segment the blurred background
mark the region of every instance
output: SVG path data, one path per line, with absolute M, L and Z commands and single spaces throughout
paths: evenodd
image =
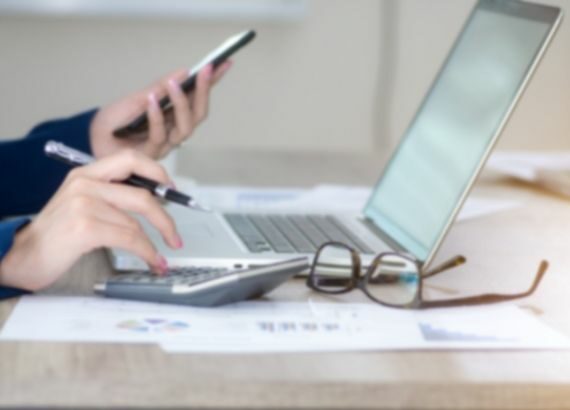
M 0 0 L 0 47 L 2 51 L 0 66 L 0 138 L 14 138 L 24 135 L 30 127 L 43 120 L 72 114 L 104 104 L 142 87 L 175 68 L 191 66 L 230 35 L 250 27 L 258 30 L 258 39 L 235 56 L 233 69 L 214 92 L 209 120 L 180 153 L 180 161 L 190 151 L 221 149 L 352 152 L 381 154 L 390 150 L 402 135 L 475 2 L 471 0 L 177 0 L 160 1 L 121 0 Z M 564 23 L 503 136 L 500 146 L 506 149 L 570 149 L 570 27 Z M 570 10 L 570 0 L 551 0 L 551 4 Z

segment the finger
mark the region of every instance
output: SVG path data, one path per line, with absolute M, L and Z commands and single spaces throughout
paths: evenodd
M 165 126 L 165 119 L 159 104 L 155 93 L 150 93 L 147 98 L 148 102 L 147 113 L 149 124 L 149 130 L 148 139 L 143 148 L 149 156 L 156 158 L 164 146 L 168 144 L 168 139 Z
M 75 240 L 74 245 L 78 245 L 82 254 L 100 247 L 118 247 L 135 253 L 148 262 L 150 266 L 163 268 L 162 260 L 165 260 L 158 253 L 137 222 L 125 221 L 126 214 L 120 215 L 120 212 L 107 203 L 85 195 L 78 194 L 65 203 L 64 207 L 58 208 L 65 211 L 65 217 L 64 221 L 68 221 L 68 229 L 71 229 L 71 235 Z
M 137 188 L 120 184 L 112 184 L 91 180 L 84 182 L 81 192 L 75 195 L 86 195 L 94 198 L 96 202 L 101 200 L 117 209 L 136 213 L 146 218 L 161 234 L 165 242 L 171 247 L 175 249 L 181 248 L 183 244 L 173 219 L 165 210 L 151 193 L 141 188 Z M 114 223 L 122 223 L 131 227 L 133 221 L 137 223 L 135 219 L 122 212 L 119 212 L 131 220 L 126 220 L 122 217 L 120 222 L 116 214 Z
M 188 74 L 188 68 L 180 68 L 165 75 L 161 77 L 148 86 L 144 90 L 140 91 L 145 94 L 142 95 L 147 95 L 151 93 L 155 93 L 159 99 L 166 94 L 167 83 L 170 78 L 173 78 L 180 82 L 187 78 Z
M 87 216 L 96 217 L 108 223 L 124 226 L 125 228 L 136 229 L 140 228 L 140 224 L 136 219 L 106 203 L 104 200 L 101 200 L 90 195 L 85 195 L 86 201 L 88 205 L 84 207 L 83 214 Z
M 179 83 L 183 82 L 188 76 L 188 72 L 189 72 L 187 68 L 181 68 L 176 70 L 161 78 L 160 82 L 164 88 L 165 87 L 166 87 L 169 80 L 172 79 Z
M 69 174 L 66 181 L 67 184 L 80 184 L 83 178 L 95 179 L 106 182 L 113 181 L 122 181 L 134 174 L 149 178 L 161 183 L 168 185 L 174 185 L 164 168 L 160 164 L 141 153 L 131 149 L 127 149 L 101 159 L 91 164 L 72 170 Z
M 192 96 L 192 110 L 194 126 L 195 127 L 207 117 L 209 103 L 209 99 L 211 80 L 213 73 L 213 69 L 212 65 L 208 65 L 198 73 L 196 89 Z
M 184 139 L 190 135 L 194 127 L 194 123 L 189 100 L 187 96 L 182 90 L 176 80 L 170 79 L 168 83 L 168 94 L 172 103 L 174 111 L 176 132 L 169 142 L 171 145 L 179 145 Z
M 165 145 L 162 149 L 159 154 L 159 158 L 164 158 L 171 152 L 172 148 L 171 146 L 167 145 Z
M 163 97 L 168 96 L 168 83 L 172 78 L 176 83 L 181 84 L 184 80 L 188 78 L 188 69 L 179 69 L 173 72 L 172 72 L 165 76 L 164 76 L 147 88 L 147 95 L 153 92 L 156 96 L 159 102 Z
M 161 261 L 166 260 L 160 255 L 158 253 L 152 242 L 144 231 L 140 223 L 133 217 L 101 201 L 94 200 L 92 197 L 90 199 L 92 203 L 91 207 L 92 217 L 100 223 L 104 223 L 133 232 L 142 238 L 146 249 L 152 249 L 156 255 L 153 260 L 149 260 L 150 256 L 150 251 L 148 257 L 139 254 L 140 257 L 143 258 L 155 273 L 164 274 L 168 269 L 167 265 Z
M 229 70 L 232 67 L 233 63 L 231 60 L 229 60 L 225 62 L 214 71 L 211 81 L 212 85 L 218 83 L 224 76 Z
M 133 253 L 143 259 L 156 273 L 165 274 L 168 270 L 168 266 L 165 258 L 159 253 L 146 235 L 142 230 L 129 228 L 122 225 L 118 225 L 106 222 L 105 220 L 96 217 L 88 220 L 90 222 L 84 224 L 89 231 L 88 246 L 92 249 L 99 247 L 112 247 L 121 249 Z
M 167 84 L 169 79 L 173 78 L 180 83 L 185 80 L 188 76 L 188 68 L 180 68 L 163 76 L 149 85 L 143 89 L 135 93 L 138 99 L 142 101 L 142 110 L 149 104 L 144 101 L 148 100 L 147 96 L 152 93 L 155 95 L 158 102 L 163 96 L 167 95 Z

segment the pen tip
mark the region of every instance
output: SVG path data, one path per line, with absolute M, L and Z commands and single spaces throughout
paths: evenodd
M 193 209 L 200 211 L 207 212 L 212 212 L 212 209 L 210 208 L 199 204 L 196 200 L 193 199 L 188 202 L 188 206 Z

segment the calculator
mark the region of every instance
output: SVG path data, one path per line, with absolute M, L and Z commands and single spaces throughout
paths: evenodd
M 96 284 L 94 288 L 95 293 L 114 298 L 188 305 L 197 306 L 216 306 L 256 298 L 272 290 L 293 276 L 307 270 L 309 266 L 309 260 L 305 257 L 301 257 L 270 264 L 251 266 L 247 269 L 233 270 L 211 267 L 188 267 L 172 269 L 165 275 L 159 276 L 148 270 L 132 272 L 115 275 L 104 282 Z

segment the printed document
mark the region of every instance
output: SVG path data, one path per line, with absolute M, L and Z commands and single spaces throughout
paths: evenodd
M 527 152 L 524 151 L 520 152 L 499 152 L 492 155 L 487 165 L 489 168 L 494 169 L 512 177 L 535 185 L 570 198 L 570 152 L 549 152 L 545 153 Z
M 531 314 L 511 304 L 416 311 L 387 308 L 373 304 L 303 302 L 251 301 L 215 308 L 202 308 L 87 297 L 23 296 L 0 333 L 0 340 L 60 341 L 65 342 L 159 343 L 165 351 L 176 353 L 248 353 L 386 350 L 489 349 L 570 349 L 570 340 L 547 326 Z
M 231 210 L 250 211 L 257 211 L 261 210 L 271 212 L 287 211 L 340 213 L 357 213 L 361 212 L 371 194 L 372 188 L 364 186 L 320 185 L 311 189 L 293 188 L 260 188 L 240 186 L 198 186 L 192 188 L 191 192 L 201 202 L 219 211 Z M 491 198 L 469 197 L 463 207 L 457 220 L 466 220 L 513 209 L 521 204 L 511 200 L 500 200 Z

